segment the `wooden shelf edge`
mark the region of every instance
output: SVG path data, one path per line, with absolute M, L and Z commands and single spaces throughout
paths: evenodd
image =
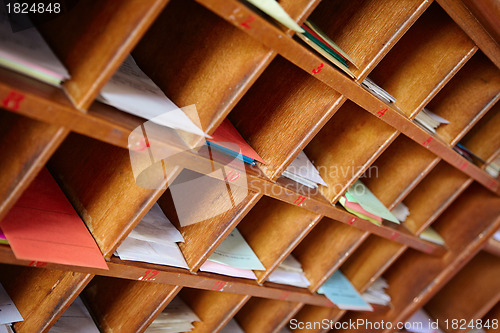
M 257 281 L 231 277 L 222 275 L 201 272 L 197 273 L 192 273 L 187 270 L 173 267 L 137 262 L 126 262 L 114 257 L 107 262 L 109 270 L 86 267 L 74 266 L 22 260 L 16 259 L 10 247 L 0 244 L 0 262 L 4 264 L 35 267 L 42 269 L 52 269 L 73 272 L 78 272 L 95 275 L 142 281 L 146 283 L 159 283 L 171 285 L 239 294 L 271 299 L 309 304 L 320 306 L 333 307 L 332 303 L 324 296 L 312 293 L 307 289 L 267 282 L 258 285 Z

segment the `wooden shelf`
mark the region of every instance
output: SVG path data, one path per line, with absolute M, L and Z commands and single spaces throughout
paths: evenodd
M 241 0 L 81 0 L 65 14 L 40 26 L 40 31 L 72 76 L 60 90 L 0 67 L 0 174 L 0 219 L 6 215 L 43 166 L 47 166 L 99 246 L 110 270 L 18 260 L 8 245 L 0 245 L 0 280 L 26 320 L 13 325 L 17 333 L 47 332 L 77 296 L 81 295 L 101 332 L 144 332 L 175 296 L 183 299 L 200 318 L 192 332 L 218 333 L 232 318 L 247 332 L 278 332 L 293 319 L 302 322 L 363 320 L 393 322 L 405 321 L 421 307 L 437 318 L 498 318 L 500 287 L 497 277 L 499 246 L 491 237 L 500 226 L 500 182 L 485 172 L 486 165 L 468 162 L 452 148 L 459 142 L 489 163 L 500 154 L 500 47 L 488 18 L 468 0 L 353 0 L 279 0 L 280 4 L 299 25 L 309 18 L 354 59 L 356 79 L 352 79 L 310 49 L 289 30 Z M 232 158 L 206 147 L 197 149 L 178 132 L 158 126 L 148 136 L 149 143 L 179 157 L 175 164 L 168 164 L 163 175 L 151 177 L 148 190 L 136 182 L 129 158 L 129 134 L 146 121 L 96 101 L 100 91 L 128 54 L 177 106 L 195 105 L 204 131 L 211 134 L 227 118 L 266 162 L 238 167 L 227 165 Z M 190 269 L 121 260 L 112 254 L 156 202 L 186 240 L 178 245 Z M 370 313 L 340 310 L 316 290 L 339 268 L 359 292 L 364 292 L 380 276 L 388 280 L 392 304 Z M 201 272 L 199 268 L 233 229 L 238 228 L 266 269 L 256 272 L 257 281 Z M 401 226 L 386 221 L 379 227 L 344 210 L 337 201 L 358 178 L 391 210 L 403 202 L 411 213 Z M 306 153 L 328 185 L 311 190 L 283 176 L 283 172 L 302 150 Z M 290 253 L 300 262 L 311 287 L 298 288 L 265 281 Z M 419 127 L 412 119 L 424 107 L 449 120 L 432 134 Z M 187 194 L 184 211 L 174 201 L 176 188 L 202 174 L 208 190 Z M 231 193 L 240 203 L 230 205 L 223 200 L 229 182 L 212 168 L 246 175 L 247 183 L 235 184 Z M 398 99 L 389 105 L 360 85 L 367 76 Z M 445 239 L 444 247 L 422 240 L 419 236 L 430 225 Z M 9 103 L 8 94 L 23 96 L 19 103 Z M 298 332 L 320 332 L 325 330 L 294 330 Z

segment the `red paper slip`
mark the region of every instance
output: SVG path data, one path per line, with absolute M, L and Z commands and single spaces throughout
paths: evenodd
M 228 119 L 225 119 L 216 130 L 212 135 L 212 139 L 208 140 L 230 150 L 234 150 L 232 146 L 224 143 L 232 143 L 237 145 L 241 150 L 241 154 L 250 158 L 258 161 L 264 163 L 262 159 L 244 139 Z
M 44 168 L 3 220 L 0 221 L 0 225 L 15 255 L 18 259 L 57 263 L 61 264 L 109 269 L 97 245 L 85 225 L 46 168 Z

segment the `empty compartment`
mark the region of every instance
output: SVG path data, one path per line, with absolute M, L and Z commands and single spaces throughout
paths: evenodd
M 425 309 L 428 314 L 442 324 L 441 327 L 445 332 L 463 332 L 464 328 L 468 329 L 471 322 L 475 324 L 477 319 L 482 318 L 500 299 L 500 279 L 497 278 L 500 274 L 500 258 L 486 252 L 481 251 L 464 267 L 425 305 Z M 455 328 L 451 324 L 453 319 L 459 319 L 460 323 Z M 448 320 L 448 328 L 445 324 L 445 320 Z
M 462 191 L 464 191 L 471 182 L 467 176 L 455 168 L 444 162 L 440 162 L 420 183 L 405 199 L 404 202 L 410 212 L 404 224 L 411 232 L 418 234 L 427 228 L 453 201 Z
M 470 132 L 459 142 L 476 155 L 485 161 L 488 161 L 500 148 L 500 134 L 498 130 L 500 123 L 500 103 L 496 103 L 492 108 L 470 131 Z
M 96 276 L 85 289 L 82 294 L 83 299 L 87 305 L 91 314 L 98 325 L 102 332 L 121 332 L 128 333 L 144 331 L 151 323 L 164 309 L 177 294 L 181 288 L 180 286 L 172 286 L 165 284 L 124 279 Z
M 292 313 L 298 309 L 301 305 L 298 303 L 252 297 L 241 309 L 236 315 L 235 317 L 239 325 L 244 331 L 249 333 L 272 332 L 278 331 L 289 319 Z
M 194 324 L 195 328 L 190 332 L 203 333 L 207 333 L 216 332 L 223 328 L 227 323 L 250 298 L 250 296 L 233 294 L 224 292 L 211 291 L 187 288 L 183 288 L 179 296 L 185 301 L 198 316 L 202 320 Z
M 297 247 L 291 254 L 300 262 L 307 279 L 311 284 L 309 288 L 314 292 L 320 287 L 355 250 L 370 233 L 324 217 L 318 224 Z
M 476 51 L 476 47 L 470 39 L 440 7 L 437 3 L 433 3 L 429 7 L 374 70 L 370 76 L 374 81 L 389 93 L 397 99 L 395 105 L 409 117 L 413 117 L 426 103 Z
M 259 165 L 269 178 L 276 179 L 287 166 L 328 120 L 335 112 L 344 100 L 341 95 L 299 68 L 290 63 L 283 58 L 277 57 L 266 70 L 229 115 L 230 120 L 250 145 L 264 159 L 264 165 Z
M 329 201 L 336 202 L 341 194 L 345 192 L 355 180 L 365 172 L 373 162 L 389 145 L 397 137 L 397 131 L 350 101 L 347 101 L 328 122 L 307 146 L 304 151 L 317 168 L 321 176 L 329 187 L 320 186 L 320 190 Z
M 401 200 L 438 162 L 439 158 L 407 137 L 400 135 L 370 167 L 366 178 L 362 178 L 363 182 L 380 201 L 389 209 L 395 207 Z
M 477 52 L 458 72 L 434 98 L 429 103 L 426 107 L 436 114 L 451 122 L 448 124 L 443 124 L 436 129 L 437 136 L 452 145 L 459 141 L 472 127 L 494 104 L 500 96 L 500 72 L 482 52 Z

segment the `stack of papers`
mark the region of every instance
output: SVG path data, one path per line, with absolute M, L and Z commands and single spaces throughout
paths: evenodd
M 276 283 L 290 285 L 298 287 L 305 288 L 309 287 L 310 283 L 305 276 L 300 263 L 290 254 L 290 255 L 285 258 L 275 270 L 271 273 L 267 279 L 268 281 Z
M 227 118 L 219 125 L 219 126 L 213 134 L 211 139 L 207 140 L 208 145 L 219 150 L 244 162 L 253 165 L 258 161 L 264 163 L 262 159 L 244 139 Z
M 384 100 L 389 103 L 394 103 L 396 100 L 393 96 L 388 93 L 383 89 L 372 81 L 370 78 L 366 77 L 361 84 L 365 87 L 375 95 L 379 97 L 380 99 Z
M 349 66 L 355 66 L 351 58 L 321 30 L 318 27 L 308 20 L 306 20 L 302 27 L 305 31 L 303 33 L 299 33 L 296 35 L 312 48 L 336 66 L 353 78 L 356 78 L 349 68 Z
M 22 321 L 24 320 L 14 303 L 2 285 L 0 283 L 0 332 L 10 332 L 13 330 L 8 326 L 12 323 Z
M 311 188 L 317 188 L 319 183 L 321 185 L 328 186 L 321 177 L 319 173 L 303 151 L 302 151 L 283 173 L 283 176 L 293 180 L 301 184 Z
M 438 234 L 436 230 L 431 227 L 427 227 L 419 236 L 420 238 L 433 243 L 440 245 L 444 245 L 445 243 L 444 239 Z
M 252 270 L 265 270 L 265 268 L 251 248 L 237 229 L 234 229 L 224 240 L 200 268 L 201 271 L 209 272 L 236 277 L 252 279 L 256 279 L 256 277 Z
M 346 210 L 359 217 L 367 220 L 377 225 L 381 225 L 383 219 L 385 219 L 398 224 L 400 223 L 398 219 L 380 202 L 360 180 L 357 180 L 340 199 L 339 201 Z
M 447 124 L 450 122 L 449 121 L 437 115 L 429 110 L 425 108 L 423 108 L 416 116 L 414 119 L 417 124 L 421 127 L 427 130 L 432 133 L 436 133 L 436 129 L 442 124 Z
M 152 323 L 145 332 L 150 333 L 166 333 L 189 332 L 194 328 L 193 322 L 197 321 L 201 321 L 195 313 L 184 303 L 180 297 L 175 297 L 167 306 L 164 310 Z
M 75 300 L 61 316 L 58 320 L 49 331 L 49 333 L 98 333 L 100 332 L 90 315 L 87 309 L 79 296 Z
M 189 269 L 181 251 L 176 243 L 185 241 L 179 231 L 175 228 L 165 215 L 158 204 L 155 204 L 117 249 L 116 254 L 120 259 L 152 263 L 156 264 L 172 266 Z
M 405 323 L 405 327 L 408 332 L 417 333 L 443 333 L 438 326 L 438 322 L 432 319 L 424 310 L 420 309 Z
M 274 19 L 288 28 L 293 30 L 297 32 L 303 32 L 303 30 L 286 12 L 275 0 L 246 0 L 260 10 Z M 250 22 L 246 24 L 251 24 L 251 22 Z
M 486 164 L 486 162 L 474 153 L 460 143 L 457 143 L 457 144 L 453 149 L 461 155 L 466 159 L 472 163 L 478 165 Z
M 0 225 L 17 259 L 97 268 L 108 269 L 107 265 L 95 241 L 86 226 L 47 169 L 44 167 L 12 208 L 4 219 L 0 221 Z
M 200 128 L 198 119 L 198 126 L 179 108 L 166 96 L 163 92 L 138 66 L 130 54 L 117 71 L 102 89 L 99 100 L 116 108 L 126 112 L 149 120 L 154 123 L 175 129 L 184 131 L 204 137 L 207 136 Z
M 60 86 L 63 81 L 71 77 L 64 66 L 55 55 L 35 27 L 31 23 L 31 28 L 19 31 L 14 33 L 11 26 L 3 4 L 0 8 L 0 66 L 13 70 L 46 83 L 56 86 Z
M 391 212 L 400 222 L 404 222 L 407 218 L 409 216 L 410 212 L 407 206 L 402 202 L 395 207 L 393 209 Z
M 386 292 L 386 289 L 389 287 L 386 281 L 382 278 L 378 278 L 363 294 L 362 297 L 366 302 L 372 304 L 376 304 L 386 306 L 390 304 L 391 298 Z
M 373 308 L 367 303 L 364 300 L 359 293 L 339 270 L 338 270 L 319 288 L 318 293 L 323 294 L 332 302 L 341 309 L 348 310 L 369 311 L 373 311 Z
M 240 327 L 234 318 L 233 318 L 218 332 L 223 333 L 244 333 L 243 329 Z

